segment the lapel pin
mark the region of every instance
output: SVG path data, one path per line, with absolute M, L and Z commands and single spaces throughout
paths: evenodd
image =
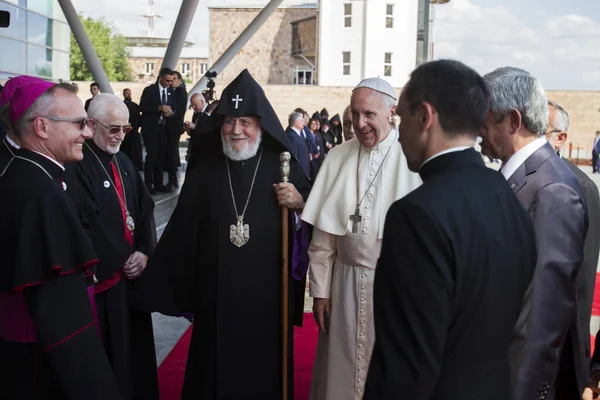
M 104 181 L 103 185 L 104 185 L 105 188 L 109 188 L 110 187 L 110 183 L 108 181 Z

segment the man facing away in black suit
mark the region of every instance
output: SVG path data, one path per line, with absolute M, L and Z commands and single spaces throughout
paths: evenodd
M 553 400 L 569 400 L 579 398 L 585 386 L 587 375 L 584 346 L 579 323 L 578 310 L 579 271 L 584 257 L 584 244 L 588 227 L 587 211 L 581 186 L 573 174 L 545 138 L 548 124 L 548 110 L 546 94 L 540 82 L 526 71 L 512 67 L 502 67 L 484 76 L 491 93 L 491 105 L 482 134 L 482 154 L 503 161 L 501 172 L 532 219 L 534 225 L 538 255 L 533 281 L 527 292 L 510 347 L 509 357 L 514 400 L 544 399 Z
M 600 250 L 600 194 L 597 186 L 589 176 L 566 158 L 562 157 L 563 161 L 575 176 L 581 186 L 588 213 L 589 226 L 584 246 L 584 257 L 579 274 L 577 298 L 578 304 L 580 331 L 584 346 L 586 361 L 590 358 L 590 324 L 597 269 Z M 548 105 L 549 116 L 546 138 L 560 157 L 560 151 L 567 139 L 569 123 L 569 114 L 558 104 L 549 100 Z
M 420 65 L 412 74 L 399 99 L 397 113 L 401 118 L 400 141 L 410 169 L 420 174 L 424 184 L 393 204 L 387 213 L 382 249 L 375 278 L 374 305 L 376 342 L 369 370 L 364 399 L 458 400 L 467 399 L 506 400 L 510 398 L 508 347 L 536 261 L 535 241 L 531 221 L 500 174 L 486 167 L 473 146 L 483 124 L 489 105 L 489 93 L 483 80 L 474 70 L 457 61 L 441 60 Z
M 140 102 L 141 115 L 141 127 L 144 144 L 147 153 L 144 166 L 145 183 L 151 194 L 156 194 L 156 191 L 170 193 L 173 189 L 172 185 L 163 185 L 163 167 L 166 155 L 167 131 L 166 127 L 168 119 L 173 115 L 174 101 L 175 101 L 171 87 L 173 80 L 173 71 L 168 68 L 162 68 L 159 74 L 159 77 L 157 82 L 145 88 L 142 94 Z

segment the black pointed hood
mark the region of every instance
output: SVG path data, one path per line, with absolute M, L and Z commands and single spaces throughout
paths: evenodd
M 222 126 L 225 117 L 234 117 L 255 116 L 260 118 L 260 124 L 263 130 L 263 134 L 267 134 L 284 146 L 287 151 L 293 154 L 290 142 L 273 108 L 267 98 L 262 88 L 251 75 L 246 68 L 223 90 L 219 104 L 211 116 L 215 118 L 213 125 L 214 128 Z

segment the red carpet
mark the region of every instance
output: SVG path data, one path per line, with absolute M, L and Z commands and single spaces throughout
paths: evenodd
M 318 329 L 311 314 L 307 313 L 304 316 L 304 328 L 295 328 L 294 334 L 295 346 L 294 354 L 295 368 L 295 400 L 307 400 L 309 395 L 312 370 L 317 343 Z M 183 382 L 188 349 L 190 342 L 192 329 L 189 328 L 158 369 L 158 374 L 161 400 L 180 400 L 181 393 Z

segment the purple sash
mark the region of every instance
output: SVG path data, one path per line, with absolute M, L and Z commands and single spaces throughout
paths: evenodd
M 293 235 L 292 264 L 292 275 L 295 280 L 302 280 L 306 275 L 309 264 L 308 250 L 309 244 L 309 226 L 304 222 L 302 222 L 298 230 L 294 230 Z
M 0 293 L 0 338 L 6 341 L 13 342 L 30 344 L 37 343 L 37 330 L 35 325 L 31 318 L 24 294 L 22 293 Z M 88 295 L 99 336 L 101 337 L 95 300 L 93 286 L 88 286 Z

